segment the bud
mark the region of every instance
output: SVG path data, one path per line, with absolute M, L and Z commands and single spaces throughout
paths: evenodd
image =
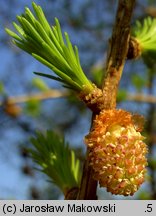
M 86 136 L 85 141 L 88 146 L 90 150 L 89 157 L 90 162 L 90 166 L 92 166 L 93 170 L 94 179 L 98 181 L 101 187 L 106 187 L 108 192 L 111 192 L 112 194 L 128 196 L 129 195 L 133 195 L 144 181 L 144 177 L 146 172 L 147 159 L 146 158 L 147 149 L 146 144 L 142 141 L 145 139 L 140 132 L 140 126 L 138 131 L 137 128 L 139 127 L 135 125 L 134 117 L 130 113 L 123 110 L 107 110 L 101 112 L 96 118 L 93 123 L 93 127 L 91 132 Z
M 94 83 L 93 85 L 92 84 L 93 88 L 91 91 L 90 90 L 89 92 L 85 85 L 83 88 L 83 89 L 79 94 L 79 98 L 85 103 L 87 107 L 91 109 L 94 113 L 99 113 L 103 108 L 104 103 L 104 99 L 102 90 L 98 88 Z
M 128 52 L 127 55 L 127 59 L 130 59 L 128 60 L 132 59 L 136 59 L 140 57 L 142 53 L 142 49 L 140 44 L 138 40 L 134 37 L 130 37 L 129 44 Z
M 21 115 L 22 111 L 22 108 L 19 106 L 13 103 L 12 103 L 8 100 L 9 101 L 5 101 L 4 104 L 4 112 L 11 117 L 16 118 L 20 115 Z

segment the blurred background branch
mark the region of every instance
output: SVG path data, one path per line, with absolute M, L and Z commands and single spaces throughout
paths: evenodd
M 8 97 L 5 99 L 5 103 L 7 102 L 9 106 L 10 105 L 21 103 L 24 103 L 28 101 L 35 100 L 45 100 L 55 98 L 60 98 L 69 96 L 69 92 L 65 90 L 60 91 L 62 90 L 50 89 L 52 90 L 49 90 L 42 92 L 32 94 L 28 95 L 12 96 Z M 4 103 L 4 102 L 0 101 L 0 105 L 3 105 Z
M 53 89 L 43 92 L 36 93 L 28 95 L 24 95 L 14 96 L 6 97 L 4 102 L 2 101 L 0 101 L 0 106 L 1 106 L 7 103 L 8 107 L 10 105 L 16 104 L 23 103 L 34 100 L 39 100 L 39 101 L 52 99 L 59 98 L 63 98 L 68 97 L 72 94 L 69 91 L 65 90 L 60 90 Z M 156 97 L 152 95 L 145 94 L 139 93 L 132 94 L 130 93 L 126 93 L 125 99 L 123 100 L 128 101 L 133 101 L 145 103 L 156 103 Z

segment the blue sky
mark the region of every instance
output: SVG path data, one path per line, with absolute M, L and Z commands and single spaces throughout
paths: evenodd
M 28 196 L 28 189 L 36 180 L 34 180 L 21 174 L 21 165 L 23 161 L 19 154 L 18 144 L 25 139 L 26 135 L 16 127 L 11 119 L 5 117 L 0 120 L 1 131 L 0 148 L 0 169 L 1 173 L 0 184 L 0 197 L 14 199 L 26 199 Z M 33 71 L 38 71 L 43 72 L 49 71 L 48 69 L 23 52 L 22 55 L 18 56 L 19 49 L 14 52 L 15 48 L 7 40 L 7 46 L 3 46 L 3 41 L 0 41 L 0 59 L 1 61 L 0 78 L 5 84 L 7 95 L 15 95 L 24 94 L 27 88 L 30 93 L 31 91 L 29 84 L 34 76 Z M 24 7 L 27 6 L 31 7 L 31 0 L 14 0 L 15 6 L 9 7 L 9 0 L 1 2 L 1 8 L 4 8 L 5 12 L 8 17 L 1 17 L 4 14 L 0 13 L 0 19 L 4 22 L 0 22 L 0 36 L 7 37 L 4 28 L 5 26 L 12 28 L 11 22 L 15 20 L 16 14 L 20 14 L 24 11 Z M 89 122 L 91 115 L 89 111 L 86 118 L 81 120 L 78 126 L 79 130 L 68 131 L 65 135 L 66 139 L 71 141 L 72 146 L 78 145 L 83 143 L 83 138 L 89 129 Z M 87 40 L 90 40 L 99 50 L 100 43 L 98 44 L 93 35 L 86 31 L 82 32 L 81 37 L 78 36 L 79 34 L 78 30 L 72 29 L 64 23 L 64 29 L 69 32 L 74 43 L 82 45 L 86 48 Z M 103 58 L 102 52 L 103 46 L 100 52 L 96 51 L 92 53 L 80 51 L 82 61 L 86 68 L 85 62 L 92 61 L 93 57 L 99 58 L 97 57 Z M 110 20 L 110 26 L 107 30 L 103 32 L 104 37 L 104 43 L 107 43 L 108 38 L 111 33 L 111 28 L 112 18 L 108 10 L 104 12 L 102 20 Z M 55 107 L 59 106 L 60 110 L 63 103 L 58 100 L 45 102 L 44 107 L 46 112 L 49 113 L 52 106 Z M 133 70 L 144 71 L 145 67 L 140 64 L 137 66 L 132 64 L 125 67 L 125 70 L 128 71 L 130 66 Z M 137 104 L 133 105 L 129 102 L 122 105 L 124 108 L 129 109 L 129 107 L 135 110 L 138 109 Z M 51 21 L 56 16 L 62 20 L 67 18 L 60 14 L 56 10 L 51 16 Z M 34 119 L 32 121 L 32 126 L 36 128 L 40 127 L 44 129 L 45 124 L 38 125 L 40 122 Z M 60 88 L 59 84 L 53 81 L 46 80 L 46 83 L 51 87 Z M 47 8 L 47 0 L 36 0 L 35 2 L 40 4 L 43 8 Z M 93 15 L 91 10 L 90 15 L 90 23 L 95 24 L 96 20 L 96 13 Z M 88 0 L 77 0 L 79 6 L 83 5 Z M 141 108 L 142 108 L 141 112 L 146 113 L 147 109 L 147 105 L 142 105 Z M 79 9 L 75 3 L 73 10 L 75 14 L 78 13 Z M 135 92 L 135 88 L 124 84 L 131 92 Z M 23 67 L 20 69 L 19 61 L 22 62 Z M 38 184 L 44 184 L 44 181 L 38 181 Z M 29 121 L 31 117 L 24 117 Z M 62 0 L 58 1 L 61 5 Z M 84 40 L 86 44 L 83 45 Z

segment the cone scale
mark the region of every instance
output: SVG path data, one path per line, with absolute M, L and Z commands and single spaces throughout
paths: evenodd
M 143 129 L 138 125 L 140 120 L 137 115 L 133 116 L 130 113 L 123 110 L 106 110 L 97 115 L 95 120 L 94 120 L 92 129 L 90 133 L 85 137 L 85 141 L 88 146 L 90 151 L 89 155 L 90 165 L 93 169 L 93 178 L 98 181 L 101 187 L 106 187 L 108 192 L 117 195 L 125 195 L 123 196 L 133 195 L 144 181 L 146 170 L 147 161 L 146 157 L 147 149 L 146 144 L 142 141 L 145 139 L 140 132 Z

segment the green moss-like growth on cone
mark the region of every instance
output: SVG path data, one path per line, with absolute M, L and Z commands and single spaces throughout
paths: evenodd
M 59 22 L 57 18 L 55 18 L 55 25 L 51 27 L 48 22 L 41 7 L 33 2 L 32 4 L 34 12 L 34 15 L 28 7 L 25 8 L 25 13 L 19 16 L 17 16 L 18 24 L 14 22 L 13 24 L 15 29 L 16 29 L 17 33 L 6 28 L 6 32 L 13 38 L 13 43 L 20 48 L 30 54 L 39 61 L 51 69 L 57 76 L 57 77 L 47 74 L 40 73 L 36 73 L 36 74 L 50 78 L 58 81 L 62 83 L 65 87 L 70 88 L 78 92 L 82 91 L 84 88 L 89 92 L 93 90 L 92 83 L 88 80 L 83 71 L 80 64 L 79 56 L 77 46 L 73 47 L 70 41 L 68 34 L 65 31 L 63 39 L 61 28 Z

